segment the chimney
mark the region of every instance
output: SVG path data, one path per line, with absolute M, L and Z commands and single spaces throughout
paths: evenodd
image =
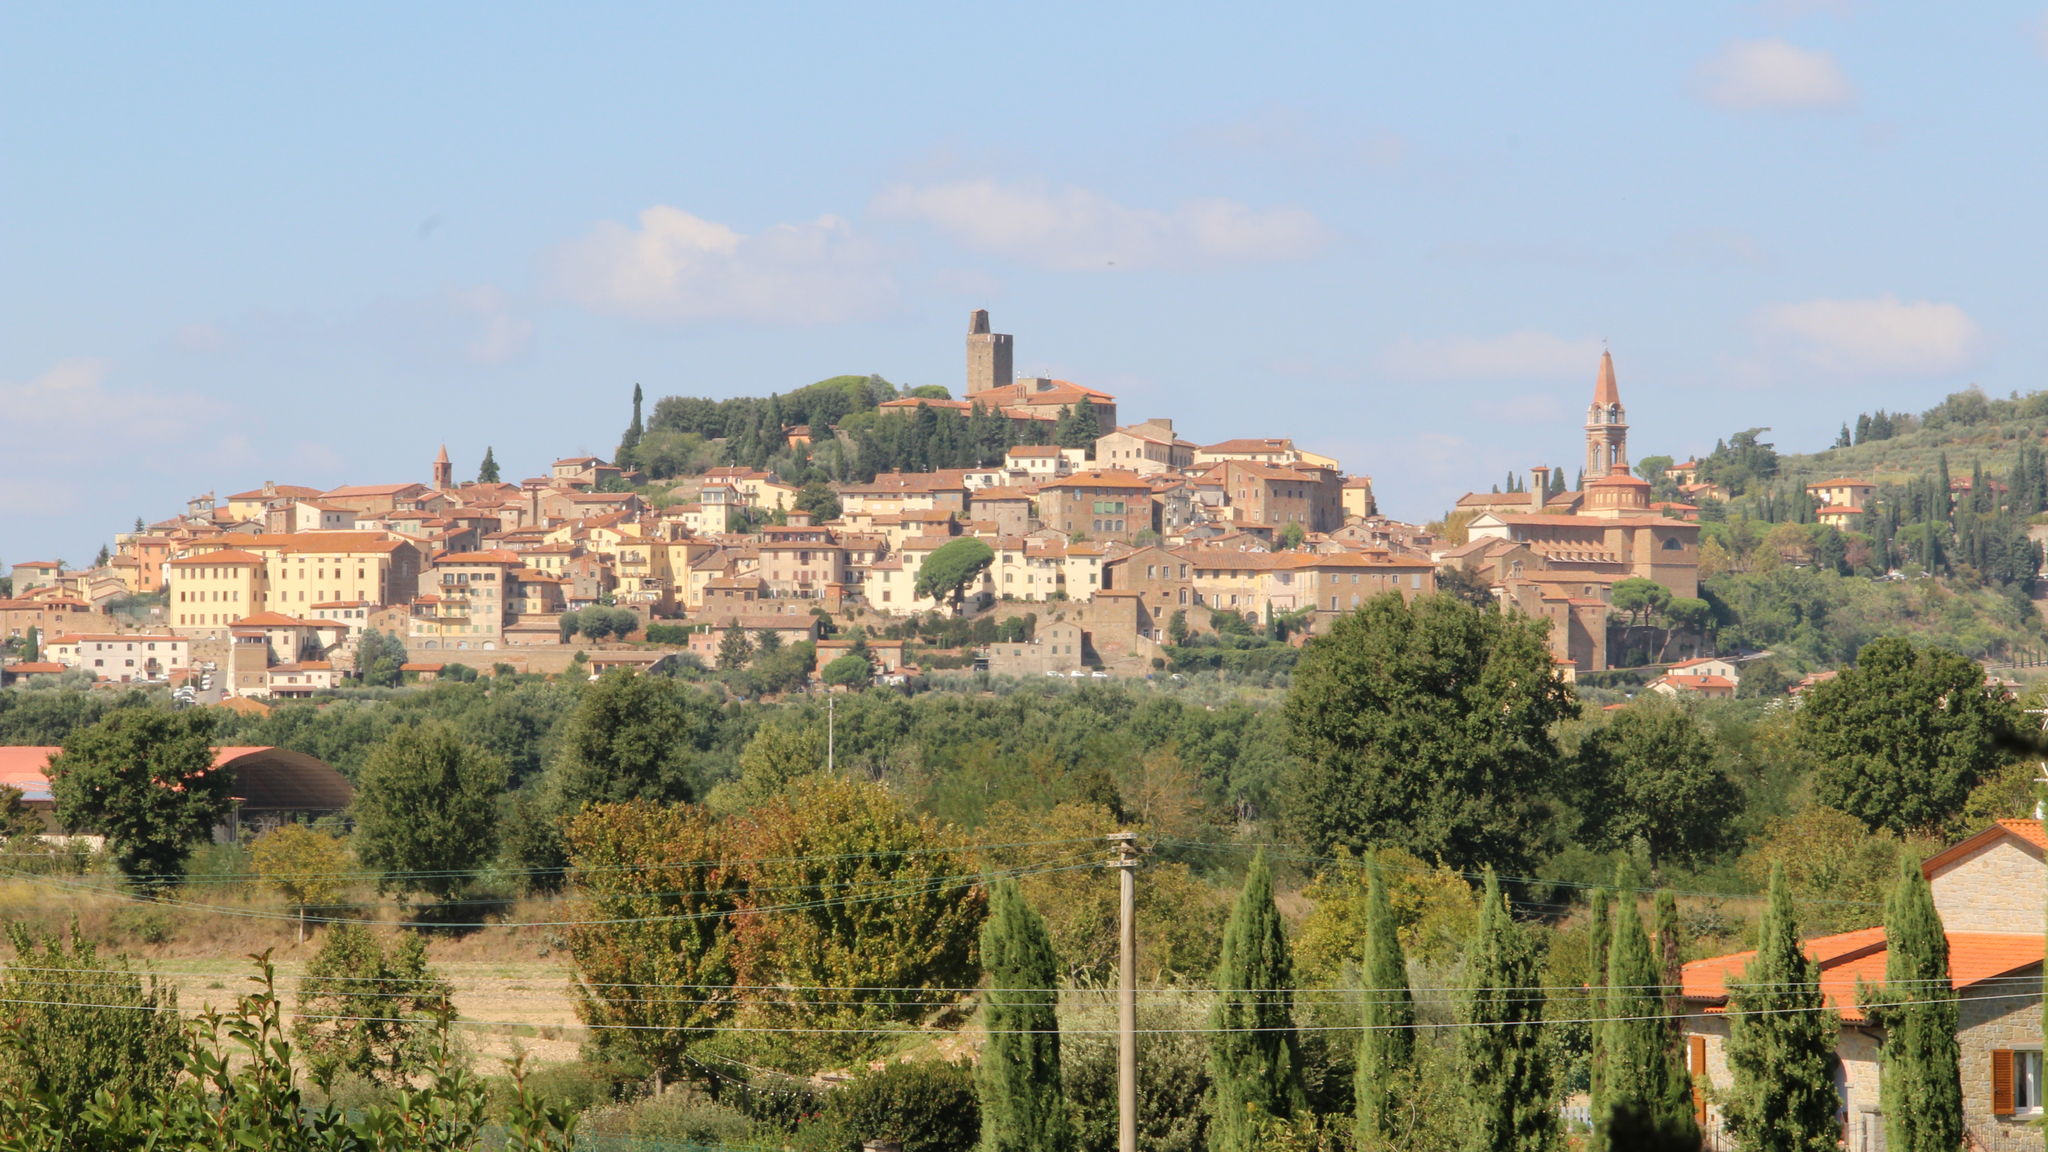
M 1530 509 L 1531 513 L 1542 513 L 1547 500 L 1547 483 L 1550 470 L 1548 466 L 1539 465 L 1531 468 Z

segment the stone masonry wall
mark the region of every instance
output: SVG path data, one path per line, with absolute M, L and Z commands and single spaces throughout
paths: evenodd
M 1975 1147 L 1988 1152 L 2039 1152 L 2044 1147 L 2038 1114 L 2030 1117 L 1994 1117 L 1991 1113 L 1991 1052 L 1995 1049 L 2039 1050 L 2042 1046 L 2041 968 L 2037 965 L 2014 975 L 2024 978 L 2011 982 L 1996 982 L 1965 992 L 1961 1006 L 1959 1032 L 1965 1128 Z
M 1965 859 L 1950 865 L 1930 879 L 1934 901 L 1947 931 L 2028 934 L 2042 932 L 2044 901 L 2048 901 L 2048 869 L 2044 869 L 2040 851 L 2008 834 Z

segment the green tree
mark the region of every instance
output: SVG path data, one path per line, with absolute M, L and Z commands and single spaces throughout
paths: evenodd
M 880 784 L 820 778 L 798 783 L 740 818 L 735 847 L 760 902 L 733 924 L 735 969 L 740 986 L 777 987 L 778 995 L 745 1005 L 746 1024 L 773 1029 L 851 1029 L 833 1034 L 762 1033 L 766 1058 L 795 1068 L 830 1066 L 874 1052 L 879 1040 L 861 1031 L 912 1024 L 977 982 L 976 944 L 987 901 L 959 848 L 957 832 L 915 814 Z
M 1175 646 L 1182 646 L 1187 643 L 1190 633 L 1185 610 L 1177 609 L 1169 616 L 1167 630 L 1169 642 Z
M 1885 1032 L 1881 1049 L 1880 1108 L 1885 1120 L 1885 1148 L 1902 1152 L 1950 1152 L 1964 1145 L 1960 1058 L 1957 1039 L 1958 1009 L 1951 989 L 1948 942 L 1925 875 L 1916 861 L 1902 857 L 1898 881 L 1887 903 L 1885 919 L 1886 961 L 1885 985 L 1875 990 L 1859 990 L 1873 1022 Z
M 994 550 L 979 537 L 963 536 L 950 541 L 931 552 L 919 569 L 914 590 L 917 597 L 948 601 L 958 612 L 967 587 L 987 570 L 994 561 Z
M 299 982 L 294 1033 L 313 1079 L 325 1087 L 343 1072 L 396 1085 L 429 1068 L 434 1020 L 444 1010 L 453 989 L 427 964 L 423 937 L 416 932 L 403 932 L 389 949 L 364 926 L 344 921 L 332 925 Z
M 214 771 L 214 717 L 206 710 L 167 711 L 151 708 L 118 708 L 96 723 L 71 733 L 48 766 L 57 819 L 73 832 L 89 828 L 107 835 L 115 867 L 143 890 L 153 892 L 177 880 L 192 849 L 230 814 L 234 782 L 229 774 Z
M 480 464 L 477 475 L 477 482 L 481 484 L 495 484 L 501 482 L 499 464 L 495 461 L 494 450 L 488 445 L 486 452 Z
M 1669 589 L 1655 581 L 1640 577 L 1629 577 L 1614 583 L 1610 595 L 1610 604 L 1614 609 L 1628 613 L 1631 625 L 1641 624 L 1664 609 L 1671 601 L 1672 595 Z
M 1264 1120 L 1288 1120 L 1307 1109 L 1299 1044 L 1292 1017 L 1292 967 L 1273 893 L 1271 873 L 1262 850 L 1255 856 L 1223 936 L 1221 957 L 1215 983 L 1217 1002 L 1211 1016 L 1211 1078 L 1217 1094 L 1209 1144 L 1217 1152 L 1253 1152 Z
M 304 943 L 308 906 L 329 904 L 338 898 L 345 885 L 346 873 L 352 859 L 343 840 L 299 823 L 285 823 L 265 832 L 251 844 L 252 863 L 257 874 L 296 907 L 299 916 L 297 940 Z
M 1015 880 L 1002 880 L 990 886 L 989 917 L 981 933 L 981 959 L 989 987 L 983 1019 L 987 1036 L 979 1067 L 978 1090 L 982 1119 L 980 1148 L 985 1152 L 1066 1152 L 1074 1146 L 1061 1085 L 1060 1046 L 1056 1008 L 1059 969 L 1044 920 L 1029 906 Z
M 1077 403 L 1066 408 L 1056 422 L 1053 434 L 1054 444 L 1063 448 L 1087 450 L 1092 457 L 1095 442 L 1102 434 L 1092 401 L 1084 395 Z
M 1577 754 L 1575 801 L 1582 815 L 1581 841 L 1613 851 L 1641 842 L 1653 866 L 1672 861 L 1697 862 L 1723 847 L 1743 801 L 1739 790 L 1717 766 L 1715 742 L 1685 707 L 1645 695 L 1581 741 Z
M 1472 944 L 1464 1005 L 1461 1066 L 1467 1079 L 1469 1115 L 1464 1147 L 1472 1152 L 1546 1152 L 1558 1145 L 1555 1072 L 1543 1032 L 1544 997 L 1537 952 L 1526 932 L 1515 923 L 1492 868 L 1487 868 L 1478 930 Z
M 1551 734 L 1553 725 L 1578 711 L 1570 689 L 1556 677 L 1541 623 L 1431 594 L 1407 604 L 1397 592 L 1373 598 L 1306 646 L 1285 704 L 1289 749 L 1296 755 L 1288 819 L 1319 854 L 1340 845 L 1358 853 L 1375 844 L 1399 845 L 1418 856 L 1467 869 L 1489 862 L 1526 872 L 1545 844 L 1546 799 L 1560 781 L 1563 759 Z
M 444 900 L 467 887 L 472 871 L 493 859 L 498 842 L 497 800 L 508 776 L 501 758 L 481 749 L 446 722 L 434 721 L 395 730 L 371 750 L 358 777 L 354 807 L 356 853 L 365 865 L 380 872 L 379 889 L 405 893 L 422 892 Z
M 641 385 L 635 382 L 632 397 L 632 416 L 615 453 L 614 462 L 619 468 L 629 470 L 638 466 L 637 450 L 645 431 L 642 416 L 643 391 Z
M 354 674 L 364 685 L 372 687 L 398 687 L 403 679 L 402 665 L 406 662 L 407 654 L 403 644 L 396 635 L 369 628 L 358 638 L 355 655 Z
M 564 813 L 572 814 L 587 803 L 650 799 L 673 803 L 696 801 L 703 787 L 699 757 L 714 737 L 716 709 L 702 692 L 676 680 L 620 670 L 607 673 L 589 685 L 563 731 L 560 756 L 550 775 Z
M 1305 541 L 1306 529 L 1298 522 L 1289 522 L 1282 527 L 1277 537 L 1276 545 L 1279 550 L 1285 551 L 1299 549 Z
M 1600 1002 L 1602 1022 L 1595 1025 L 1596 1063 L 1600 1070 L 1600 1095 L 1592 1101 L 1598 1147 L 1618 1152 L 1695 1152 L 1700 1139 L 1691 1108 L 1685 1070 L 1672 1057 L 1673 1032 L 1668 1022 L 1670 987 L 1634 900 L 1626 886 L 1626 873 L 1616 879 L 1620 898 L 1613 903 L 1605 985 Z
M 1675 464 L 1673 458 L 1667 455 L 1653 455 L 1639 458 L 1634 469 L 1639 478 L 1654 485 L 1661 483 L 1664 478 L 1664 472 Z M 1558 473 L 1561 479 L 1561 469 Z
M 1414 1008 L 1407 977 L 1406 960 L 1377 856 L 1368 858 L 1365 928 L 1364 1007 L 1356 1054 L 1355 1091 L 1355 1134 L 1358 1147 L 1368 1152 L 1391 1145 L 1398 1129 L 1396 1117 L 1405 1101 L 1403 1091 L 1412 1075 Z
M 723 671 L 737 671 L 745 668 L 754 655 L 755 647 L 749 634 L 735 622 L 728 625 L 721 638 L 717 656 L 718 668 Z
M 567 644 L 582 628 L 582 620 L 581 613 L 576 610 L 567 610 L 559 614 L 557 622 L 558 628 L 558 638 L 560 643 Z
M 104 1147 L 88 1138 L 91 1121 L 82 1114 L 98 1092 L 117 1100 L 144 1100 L 169 1088 L 179 1070 L 184 1041 L 174 993 L 132 971 L 125 956 L 103 959 L 73 925 L 70 941 L 33 934 L 19 922 L 6 926 L 15 957 L 0 979 L 0 997 L 6 1000 L 7 1027 L 0 1027 L 0 1078 L 7 1085 L 5 1096 L 41 1102 L 55 1119 L 51 1149 Z
M 1839 1025 L 1820 988 L 1818 967 L 1804 954 L 1782 870 L 1774 868 L 1756 954 L 1738 981 L 1730 984 L 1727 1056 L 1733 1080 L 1726 1102 L 1729 1123 L 1743 1148 L 1762 1152 L 1831 1152 L 1839 1145 L 1838 1098 L 1834 1085 Z
M 799 490 L 792 503 L 795 508 L 810 513 L 815 524 L 838 519 L 841 513 L 841 505 L 837 495 L 824 481 L 814 480 L 807 483 Z
M 821 678 L 828 686 L 858 689 L 872 684 L 874 676 L 873 666 L 866 655 L 858 652 L 849 652 L 830 661 L 821 672 Z
M 629 803 L 587 806 L 567 826 L 568 852 L 590 923 L 570 928 L 567 942 L 579 990 L 578 1013 L 603 1045 L 623 1047 L 666 1077 L 685 1072 L 688 1050 L 731 1017 L 737 1002 L 732 958 L 731 916 L 745 901 L 744 880 L 738 863 L 730 861 L 726 834 L 702 809 L 637 800 Z
M 1985 686 L 1983 670 L 1974 662 L 1942 649 L 1916 649 L 1902 637 L 1875 640 L 1858 653 L 1856 665 L 1808 692 L 1798 715 L 1799 745 L 1819 766 L 1814 779 L 1814 801 L 1860 818 L 1867 827 L 1903 833 L 1936 830 L 1962 810 L 1972 789 L 1999 770 L 2005 760 L 2002 744 L 2017 728 L 2017 706 L 2002 690 Z

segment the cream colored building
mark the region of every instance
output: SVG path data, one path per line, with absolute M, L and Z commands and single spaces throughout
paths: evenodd
M 99 680 L 120 683 L 164 679 L 172 671 L 187 668 L 190 663 L 190 640 L 183 636 L 159 634 L 84 634 L 61 636 L 45 641 L 42 647 L 44 659 L 72 669 L 91 672 Z
M 231 548 L 220 548 L 170 561 L 166 564 L 167 588 L 166 616 L 172 630 L 180 634 L 225 637 L 233 621 L 264 609 L 267 599 L 266 559 L 250 551 Z

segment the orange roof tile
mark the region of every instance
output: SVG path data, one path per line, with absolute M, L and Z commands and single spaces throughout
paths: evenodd
M 1857 1003 L 1857 985 L 1883 983 L 1886 959 L 1885 928 L 1877 927 L 1807 940 L 1802 948 L 1821 967 L 1820 986 L 1829 1006 L 1837 1010 L 1845 1022 L 1862 1022 L 1866 1017 Z M 1947 933 L 1952 988 L 1960 990 L 2043 962 L 2044 938 L 2039 934 L 1951 933 Z M 1730 981 L 1737 983 L 1756 953 L 1752 949 L 1684 964 L 1682 977 L 1684 998 L 1718 1007 L 1725 1004 Z

